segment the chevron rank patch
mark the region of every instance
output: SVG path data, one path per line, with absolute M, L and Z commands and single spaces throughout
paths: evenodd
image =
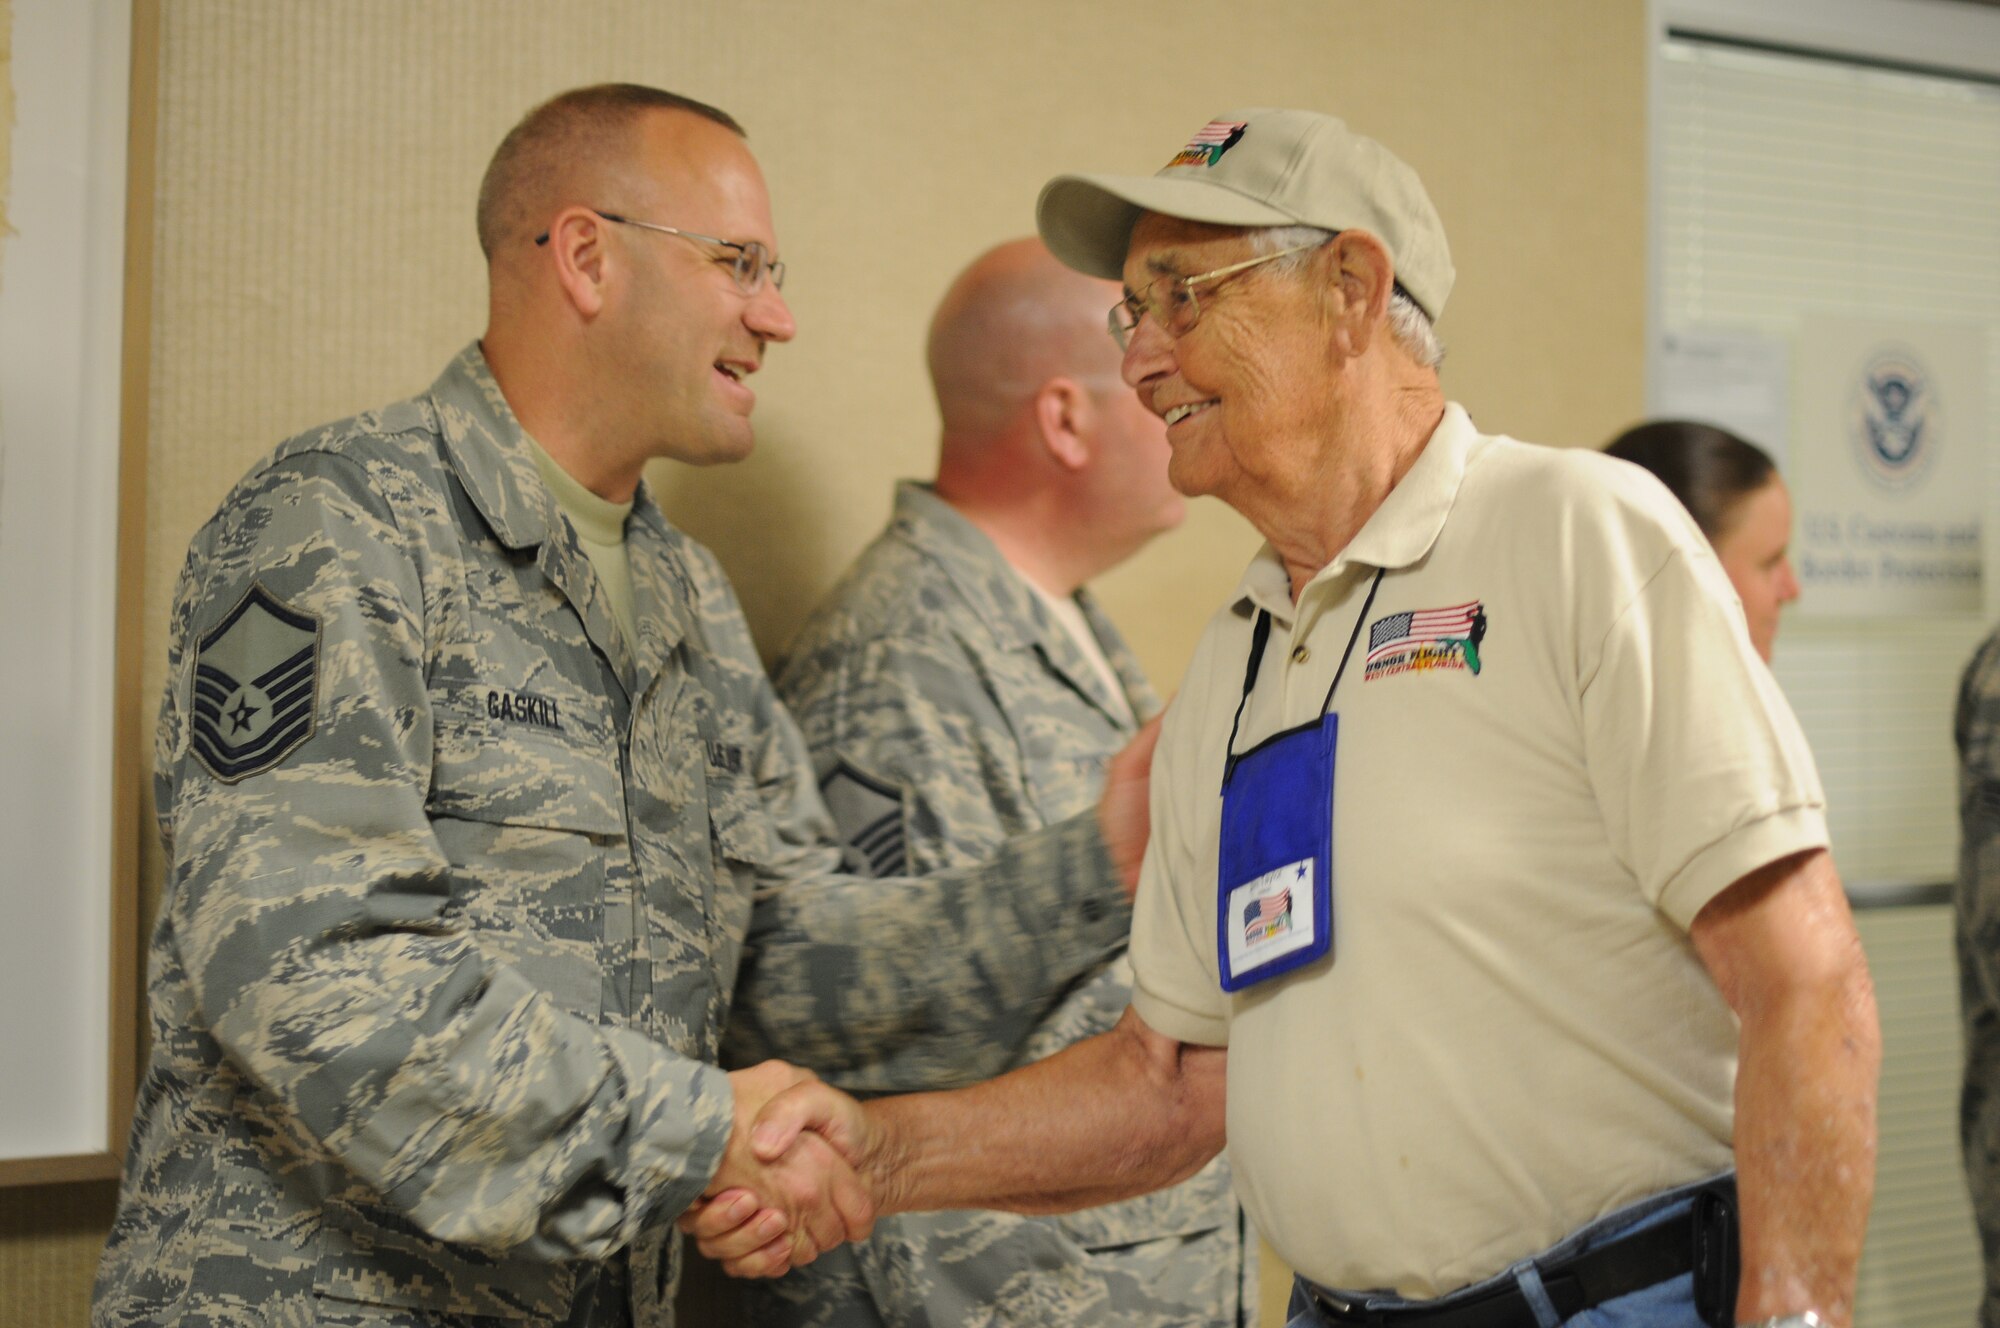
M 288 606 L 255 583 L 219 625 L 202 638 L 197 651 L 191 712 L 191 749 L 204 765 L 221 781 L 232 783 L 274 768 L 313 732 L 320 635 L 319 619 Z
M 864 771 L 841 757 L 820 780 L 821 793 L 834 818 L 842 839 L 866 859 L 870 875 L 880 878 L 907 874 L 907 845 L 901 789 Z

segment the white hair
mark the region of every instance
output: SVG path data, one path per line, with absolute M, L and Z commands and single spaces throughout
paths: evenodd
M 1386 317 L 1392 338 L 1421 366 L 1434 369 L 1442 363 L 1445 352 L 1429 317 L 1399 285 L 1392 291 Z M 1282 269 L 1295 269 L 1308 259 L 1307 247 L 1315 248 L 1333 239 L 1338 232 L 1312 226 L 1299 225 L 1256 229 L 1248 233 L 1254 248 L 1261 253 L 1273 253 L 1298 247 L 1302 251 L 1277 260 L 1274 265 Z

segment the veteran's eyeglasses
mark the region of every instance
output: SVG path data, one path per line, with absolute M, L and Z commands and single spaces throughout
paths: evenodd
M 1121 350 L 1126 349 L 1142 318 L 1149 315 L 1173 337 L 1178 338 L 1192 330 L 1201 317 L 1202 307 L 1194 291 L 1196 285 L 1211 282 L 1287 256 L 1318 247 L 1327 241 L 1317 241 L 1257 257 L 1192 276 L 1162 276 L 1124 298 L 1110 309 L 1107 316 L 1107 328 Z
M 762 287 L 767 274 L 773 287 L 782 290 L 786 265 L 770 256 L 769 252 L 760 241 L 738 242 L 655 223 L 633 219 L 597 208 L 590 208 L 592 212 L 605 221 L 680 237 L 695 242 L 718 246 L 732 251 L 731 268 L 734 281 L 743 295 L 755 295 Z M 536 245 L 546 245 L 551 235 L 544 231 L 533 240 Z

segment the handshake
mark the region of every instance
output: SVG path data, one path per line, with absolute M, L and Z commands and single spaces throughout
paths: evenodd
M 860 1104 L 803 1069 L 773 1060 L 730 1074 L 734 1096 L 734 1120 L 724 1156 L 707 1191 L 678 1221 L 682 1231 L 695 1238 L 699 1249 L 734 1277 L 778 1277 L 842 1243 L 866 1238 L 882 1205 L 879 1140 Z

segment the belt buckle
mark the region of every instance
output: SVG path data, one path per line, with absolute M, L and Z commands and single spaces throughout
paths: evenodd
M 1380 1316 L 1370 1313 L 1363 1302 L 1350 1300 L 1313 1284 L 1310 1293 L 1314 1302 L 1321 1308 L 1341 1317 L 1346 1322 L 1364 1325 L 1382 1322 Z

